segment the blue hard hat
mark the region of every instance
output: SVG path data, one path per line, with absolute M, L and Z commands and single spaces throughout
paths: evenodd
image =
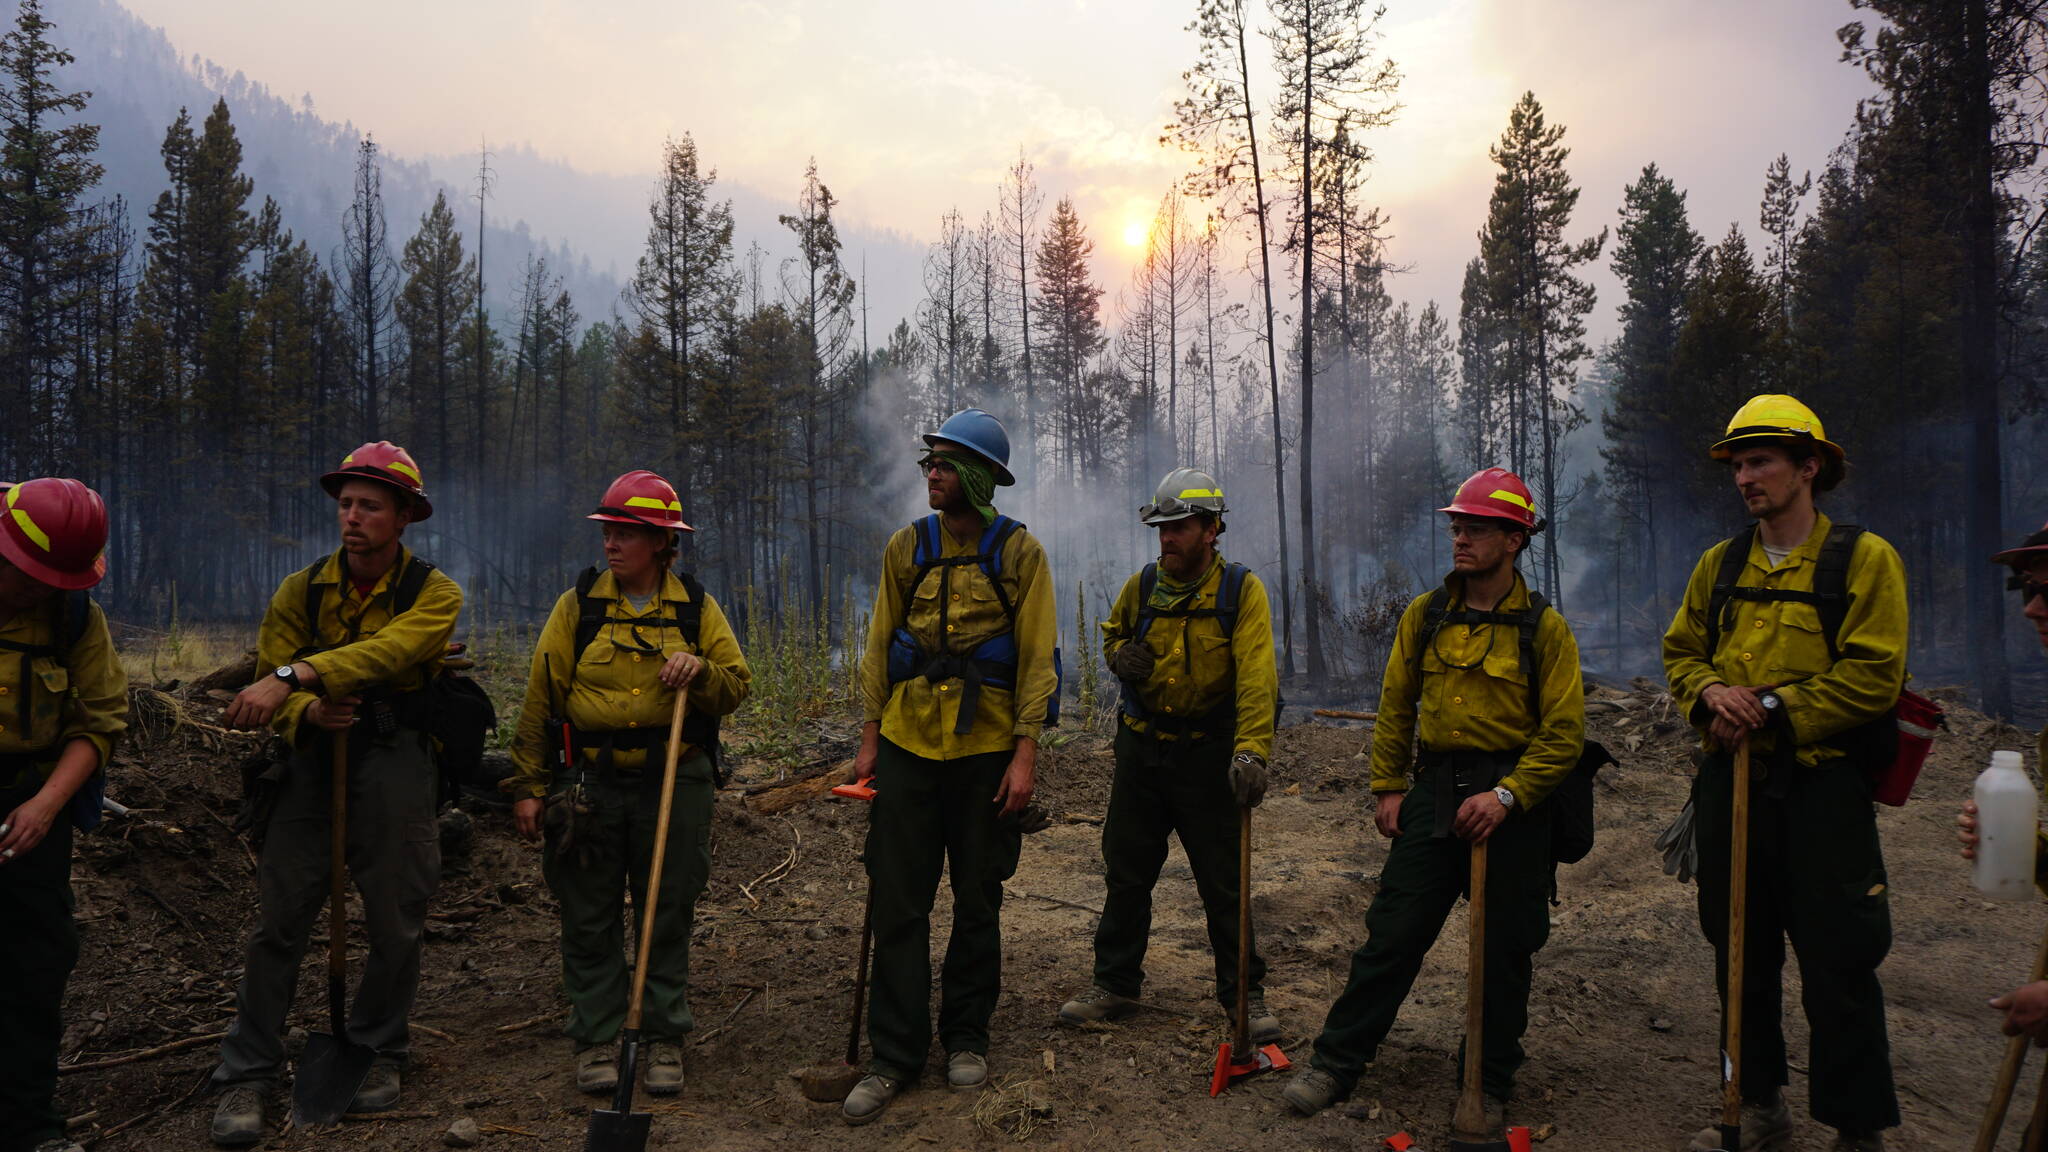
M 953 414 L 934 432 L 925 434 L 922 438 L 929 447 L 940 441 L 947 441 L 969 449 L 989 462 L 993 467 L 997 485 L 1012 485 L 1016 482 L 1009 470 L 1010 440 L 1001 421 L 989 413 L 977 408 L 968 408 Z

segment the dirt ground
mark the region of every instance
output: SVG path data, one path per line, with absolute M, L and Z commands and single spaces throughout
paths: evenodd
M 1040 794 L 1055 824 L 1028 839 L 1005 906 L 1005 987 L 995 1018 L 989 1092 L 950 1094 L 938 1064 L 875 1125 L 849 1130 L 832 1107 L 803 1100 L 791 1071 L 842 1052 L 861 907 L 856 863 L 864 813 L 854 803 L 816 798 L 770 816 L 744 792 L 749 766 L 717 802 L 714 878 L 699 907 L 691 985 L 698 1021 L 684 1094 L 652 1104 L 655 1148 L 991 1148 L 1019 1142 L 1054 1149 L 1365 1149 L 1404 1129 L 1426 1150 L 1445 1148 L 1463 1003 L 1464 912 L 1455 912 L 1388 1041 L 1348 1107 L 1305 1121 L 1284 1112 L 1278 1076 L 1247 1081 L 1211 1100 L 1207 1076 L 1226 1023 L 1210 996 L 1211 965 L 1189 871 L 1176 848 L 1157 892 L 1146 1012 L 1095 1031 L 1056 1027 L 1057 1003 L 1086 987 L 1102 886 L 1098 842 L 1110 768 L 1105 740 L 1082 734 L 1044 755 Z M 208 731 L 219 705 L 187 688 L 181 728 L 160 698 L 142 692 L 142 730 L 112 767 L 112 793 L 137 811 L 80 840 L 74 872 L 84 952 L 68 996 L 60 1101 L 89 1147 L 111 1150 L 204 1149 L 212 1102 L 204 1091 L 253 914 L 253 859 L 230 830 L 247 739 Z M 1584 863 L 1563 870 L 1550 945 L 1538 956 L 1526 1065 L 1513 1114 L 1557 1150 L 1674 1149 L 1715 1115 L 1718 1018 L 1691 889 L 1661 874 L 1652 841 L 1685 800 L 1689 744 L 1657 690 L 1596 691 L 1590 728 L 1624 760 L 1598 791 L 1599 845 Z M 507 815 L 477 807 L 469 853 L 455 856 L 433 911 L 411 1066 L 399 1112 L 317 1133 L 284 1131 L 280 1099 L 267 1149 L 435 1147 L 456 1118 L 474 1119 L 487 1149 L 581 1149 L 592 1099 L 574 1092 L 560 1022 L 556 917 L 533 850 L 512 838 Z M 1952 1148 L 1972 1135 L 2004 1045 L 1984 1001 L 2022 979 L 2044 919 L 2041 908 L 1980 901 L 1954 852 L 1952 816 L 1991 747 L 2032 748 L 2031 736 L 1957 709 L 1911 805 L 1879 811 L 1894 896 L 1896 944 L 1883 972 L 1905 1125 L 1893 1147 Z M 1360 724 L 1299 720 L 1291 708 L 1275 754 L 1276 792 L 1257 813 L 1254 910 L 1270 971 L 1268 994 L 1300 1063 L 1357 945 L 1386 849 L 1371 827 Z M 1807 1121 L 1796 969 L 1786 971 L 1798 1150 L 1823 1150 L 1830 1134 Z M 295 1023 L 324 1030 L 323 968 L 307 964 Z M 816 724 L 821 762 L 845 755 L 849 726 Z M 2029 1070 L 2007 1141 L 2015 1149 L 2033 1076 Z M 944 946 L 947 898 L 942 887 L 933 940 Z

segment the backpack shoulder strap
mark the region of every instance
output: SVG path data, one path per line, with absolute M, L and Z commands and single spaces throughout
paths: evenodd
M 980 550 L 980 563 L 994 590 L 1006 617 L 1014 629 L 1016 613 L 1000 578 L 1003 552 L 1011 539 L 1025 525 L 1000 513 L 984 534 Z
M 404 572 L 400 574 L 393 590 L 392 612 L 394 616 L 411 610 L 436 566 L 416 556 L 411 556 Z
M 1447 587 L 1440 585 L 1432 591 L 1425 607 L 1423 629 L 1413 655 L 1412 664 L 1415 671 L 1419 676 L 1421 670 L 1423 649 L 1429 645 L 1449 614 L 1450 591 Z
M 1530 589 L 1529 606 L 1522 614 L 1518 626 L 1520 663 L 1528 683 L 1530 712 L 1533 720 L 1540 724 L 1542 714 L 1540 705 L 1541 687 L 1540 667 L 1536 653 L 1536 638 L 1544 615 L 1551 607 L 1539 591 Z
M 1157 615 L 1150 610 L 1150 601 L 1158 579 L 1158 566 L 1156 562 L 1148 562 L 1141 570 L 1139 575 L 1136 604 L 1137 614 L 1132 640 L 1141 641 L 1146 637 Z
M 1242 586 L 1249 571 L 1243 564 L 1227 561 L 1217 593 L 1216 612 L 1226 638 L 1233 637 L 1238 615 Z
M 934 513 L 913 523 L 915 542 L 913 562 L 920 570 L 936 561 L 943 552 L 939 536 L 941 529 L 941 519 L 939 513 Z
M 1754 541 L 1757 529 L 1756 524 L 1751 524 L 1726 542 L 1711 590 L 1707 616 L 1708 638 L 1707 657 L 1710 662 L 1718 649 L 1721 636 L 1723 615 L 1727 611 L 1730 598 L 1729 590 L 1736 587 Z
M 320 646 L 319 619 L 326 586 L 315 581 L 315 577 L 328 558 L 323 558 L 314 562 L 301 571 L 305 584 L 303 595 L 303 608 L 306 624 L 305 646 L 301 651 L 310 651 Z
M 59 633 L 63 656 L 67 658 L 78 642 L 82 639 L 90 618 L 91 600 L 89 591 L 81 589 L 65 593 L 61 609 L 61 624 Z
M 595 566 L 584 569 L 578 576 L 575 587 L 578 604 L 578 619 L 571 665 L 579 662 L 584 651 L 595 638 L 602 626 L 607 610 L 602 603 L 590 594 L 599 574 Z
M 703 603 L 705 594 L 701 584 L 689 571 L 679 570 L 676 573 L 690 599 L 676 609 L 676 619 L 684 641 L 691 648 L 701 650 L 700 640 Z
M 1836 524 L 1831 527 L 1818 557 L 1814 588 L 1819 600 L 1817 606 L 1829 652 L 1831 663 L 1840 660 L 1839 633 L 1845 623 L 1848 609 L 1847 570 L 1858 541 L 1866 530 L 1862 526 L 1851 524 Z

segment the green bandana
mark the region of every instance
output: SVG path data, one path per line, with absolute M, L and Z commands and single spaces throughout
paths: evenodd
M 961 479 L 965 494 L 973 507 L 987 525 L 993 523 L 997 514 L 993 504 L 993 494 L 996 486 L 993 470 L 986 461 L 969 453 L 934 451 L 929 456 L 952 463 Z
M 1147 607 L 1158 609 L 1171 609 L 1179 607 L 1183 602 L 1191 598 L 1221 560 L 1220 552 L 1213 554 L 1211 563 L 1192 579 L 1184 582 L 1175 580 L 1168 576 L 1162 566 L 1156 573 L 1156 581 Z

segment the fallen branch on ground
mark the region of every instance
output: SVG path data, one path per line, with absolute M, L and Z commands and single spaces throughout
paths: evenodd
M 1006 897 L 1035 899 L 1047 902 L 1055 905 L 1085 912 L 1099 917 L 1104 914 L 1100 909 L 1046 895 L 1012 890 L 1004 887 Z
M 57 1069 L 60 1075 L 107 1068 L 132 1063 L 197 1047 L 223 1039 L 226 1035 L 226 1030 L 213 1033 L 187 1037 L 148 1049 L 122 1056 L 62 1066 Z
M 1376 720 L 1376 712 L 1320 708 L 1311 710 L 1313 715 L 1321 717 L 1367 721 Z

